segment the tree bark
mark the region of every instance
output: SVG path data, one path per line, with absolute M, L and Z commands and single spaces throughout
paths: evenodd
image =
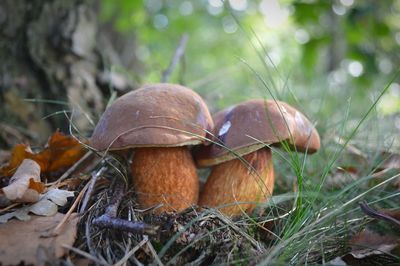
M 43 141 L 47 138 L 52 130 L 58 128 L 67 133 L 71 122 L 83 133 L 90 131 L 93 127 L 93 122 L 104 109 L 104 97 L 109 90 L 101 90 L 97 79 L 103 72 L 104 55 L 113 53 L 103 53 L 97 44 L 98 26 L 96 15 L 85 0 L 37 0 L 33 1 L 13 0 L 2 0 L 0 4 L 0 117 L 0 146 L 7 147 L 21 141 L 18 136 L 13 139 L 13 129 L 25 129 L 25 136 Z

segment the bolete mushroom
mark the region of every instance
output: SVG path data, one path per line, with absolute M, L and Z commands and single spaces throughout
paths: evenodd
M 273 191 L 274 185 L 274 174 L 271 150 L 266 144 L 273 145 L 279 145 L 286 140 L 290 147 L 302 152 L 314 153 L 320 148 L 320 140 L 317 131 L 306 117 L 294 108 L 284 102 L 274 101 L 267 101 L 260 99 L 253 99 L 225 109 L 213 115 L 215 126 L 212 132 L 216 143 L 196 149 L 195 157 L 198 167 L 213 167 L 200 195 L 199 202 L 200 206 L 214 207 L 227 205 L 220 210 L 228 215 L 238 215 L 244 211 L 248 213 L 254 210 L 257 203 L 266 201 Z
M 91 138 L 91 146 L 99 151 L 130 149 L 134 148 L 134 154 L 132 160 L 132 171 L 133 181 L 140 205 L 145 208 L 164 203 L 164 206 L 155 211 L 159 213 L 165 211 L 181 211 L 197 203 L 199 190 L 198 178 L 195 164 L 188 146 L 201 144 L 206 134 L 213 126 L 212 118 L 205 103 L 199 95 L 190 89 L 179 85 L 167 84 L 148 85 L 126 94 L 119 98 L 104 112 L 95 128 Z

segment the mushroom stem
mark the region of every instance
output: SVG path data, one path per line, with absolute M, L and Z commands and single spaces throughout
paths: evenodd
M 133 181 L 136 188 L 139 203 L 143 208 L 147 208 L 153 206 L 163 203 L 163 207 L 156 209 L 157 213 L 168 211 L 175 211 L 179 212 L 197 203 L 199 188 L 198 178 L 194 161 L 187 147 L 154 147 L 150 148 L 136 148 L 132 164 L 132 171 Z
M 200 194 L 199 205 L 203 206 L 214 207 L 225 205 L 230 205 L 219 210 L 228 215 L 238 215 L 244 212 L 251 213 L 258 203 L 266 201 L 271 195 L 274 185 L 274 175 L 271 150 L 268 148 L 264 148 L 246 155 L 242 157 L 248 164 L 239 159 L 231 160 L 218 165 L 214 166 L 206 183 L 203 190 Z M 239 204 L 234 204 L 236 202 Z

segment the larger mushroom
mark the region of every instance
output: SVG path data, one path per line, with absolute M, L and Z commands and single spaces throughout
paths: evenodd
M 183 86 L 170 84 L 155 84 L 142 87 L 119 98 L 104 112 L 95 128 L 90 141 L 92 147 L 99 151 L 134 149 L 134 154 L 132 164 L 132 171 L 133 181 L 140 205 L 145 208 L 164 203 L 163 207 L 159 208 L 156 212 L 171 211 L 181 211 L 197 203 L 199 190 L 197 173 L 195 164 L 190 152 L 189 146 L 201 144 L 206 134 L 213 126 L 212 118 L 205 103 L 197 93 Z
M 274 174 L 271 150 L 267 145 L 279 145 L 285 141 L 295 150 L 311 153 L 316 152 L 320 146 L 320 140 L 317 131 L 306 117 L 294 108 L 284 102 L 276 101 L 267 101 L 260 99 L 254 99 L 225 109 L 217 113 L 213 117 L 215 125 L 210 138 L 215 140 L 214 144 L 202 147 L 194 154 L 199 167 L 213 167 L 199 198 L 199 205 L 211 207 L 221 207 L 221 211 L 229 215 L 237 215 L 243 212 L 251 212 L 259 202 L 265 202 L 272 193 L 274 186 Z

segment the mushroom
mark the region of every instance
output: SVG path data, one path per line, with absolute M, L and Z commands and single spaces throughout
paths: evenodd
M 194 156 L 199 167 L 213 167 L 200 195 L 199 206 L 221 207 L 221 211 L 228 215 L 238 215 L 244 211 L 249 213 L 255 209 L 257 203 L 266 201 L 273 191 L 274 185 L 274 174 L 271 150 L 267 145 L 279 145 L 286 140 L 290 147 L 298 151 L 313 153 L 320 148 L 320 140 L 317 131 L 306 117 L 294 108 L 284 102 L 276 101 L 267 101 L 260 99 L 253 99 L 222 110 L 213 116 L 215 126 L 211 134 L 217 139 L 213 144 L 197 149 Z
M 131 164 L 133 181 L 141 207 L 146 208 L 162 203 L 165 205 L 155 211 L 159 213 L 166 211 L 181 211 L 197 203 L 199 190 L 198 178 L 194 161 L 188 146 L 202 144 L 207 131 L 213 127 L 212 118 L 205 103 L 199 95 L 190 89 L 179 85 L 167 84 L 148 85 L 126 94 L 119 98 L 104 112 L 95 128 L 90 141 L 92 147 L 99 151 L 135 149 Z

